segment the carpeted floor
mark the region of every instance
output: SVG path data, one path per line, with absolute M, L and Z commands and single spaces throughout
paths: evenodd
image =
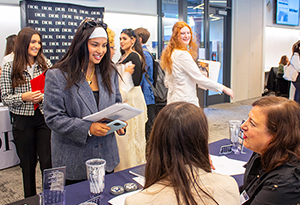
M 228 120 L 238 120 L 247 119 L 248 114 L 251 109 L 251 103 L 259 98 L 254 98 L 256 99 L 251 99 L 234 103 L 227 103 L 216 105 L 214 105 L 204 109 L 204 111 L 207 116 L 209 124 L 209 133 L 210 135 L 209 142 L 213 142 L 225 138 L 229 138 L 229 129 Z M 2 205 L 14 202 L 20 200 L 24 198 L 23 191 L 22 177 L 21 168 L 18 166 L 14 166 L 0 171 L 0 205 Z M 36 169 L 37 171 L 37 193 L 40 193 L 42 191 L 41 184 L 42 179 L 40 169 L 39 171 L 39 164 Z

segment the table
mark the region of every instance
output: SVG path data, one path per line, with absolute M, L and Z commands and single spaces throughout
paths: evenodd
M 131 169 L 125 170 L 110 174 L 105 176 L 105 188 L 102 201 L 101 200 L 101 205 L 109 205 L 108 201 L 114 197 L 114 195 L 110 194 L 110 188 L 113 186 L 120 185 L 124 185 L 125 183 L 132 182 L 136 182 L 131 178 L 135 176 L 131 175 L 128 171 L 135 168 L 131 168 Z M 65 187 L 66 193 L 65 199 L 66 205 L 75 205 L 83 202 L 88 200 L 89 198 L 89 183 L 88 181 L 85 181 L 71 185 Z M 22 205 L 26 204 L 31 205 L 39 205 L 39 197 L 40 196 L 36 195 L 31 197 L 9 204 L 12 205 Z M 140 189 L 142 188 L 139 184 L 138 187 Z M 146 165 L 142 165 L 140 166 L 144 166 Z
M 223 145 L 228 145 L 230 144 L 230 140 L 228 139 L 223 139 L 209 144 L 209 152 L 211 155 L 222 156 L 224 155 L 219 154 L 220 148 Z M 253 152 L 250 150 L 246 148 L 243 149 L 243 151 L 247 154 L 244 154 L 236 155 L 232 153 L 225 155 L 227 157 L 231 159 L 233 159 L 243 161 L 246 163 L 250 158 Z M 232 176 L 237 182 L 239 186 L 243 185 L 243 174 L 239 174 L 241 175 L 234 175 Z
M 139 169 L 146 165 L 140 165 L 140 166 L 121 171 L 111 174 L 105 176 L 105 188 L 102 201 L 101 200 L 101 205 L 109 205 L 108 201 L 114 197 L 114 195 L 110 194 L 110 187 L 118 185 L 123 185 L 129 182 L 136 182 L 131 178 L 135 177 L 129 173 L 129 170 Z M 73 205 L 81 203 L 89 199 L 89 181 L 84 181 L 79 183 L 71 185 L 65 187 L 66 191 L 66 205 Z M 230 144 L 229 139 L 222 139 L 222 140 L 209 144 L 210 155 L 211 154 L 215 155 L 219 155 L 220 146 Z M 20 201 L 10 204 L 11 205 L 22 205 L 26 203 L 32 205 L 39 205 L 39 197 L 37 194 L 36 196 L 30 197 Z M 239 160 L 247 162 L 253 152 L 245 148 L 245 149 L 246 154 L 237 155 L 231 154 L 225 155 L 229 158 Z M 243 175 L 236 175 L 232 177 L 234 177 L 239 185 L 242 185 L 243 181 Z M 142 188 L 139 184 L 138 187 Z
M 12 140 L 13 140 L 12 132 L 12 128 L 9 111 L 8 107 L 5 107 L 1 106 L 0 109 L 0 160 L 0 170 L 6 168 L 19 164 L 19 159 L 17 155 L 15 146 Z

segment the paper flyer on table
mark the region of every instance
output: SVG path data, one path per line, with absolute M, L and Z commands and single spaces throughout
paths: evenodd
M 225 156 L 220 156 L 210 155 L 212 162 L 215 168 L 215 170 L 213 170 L 213 172 L 225 175 L 235 175 L 244 174 L 245 170 L 245 168 L 243 167 L 246 163 L 247 162 L 231 159 L 230 159 Z
M 116 103 L 111 106 L 104 109 L 98 112 L 87 116 L 83 118 L 83 120 L 95 122 L 102 120 L 107 120 L 111 121 L 116 120 L 121 120 L 126 121 L 142 113 L 145 110 L 141 110 L 128 105 L 127 103 Z

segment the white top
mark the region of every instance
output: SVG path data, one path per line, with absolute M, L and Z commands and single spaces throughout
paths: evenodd
M 201 169 L 199 169 L 199 174 L 200 178 L 198 182 L 201 188 L 205 190 L 208 193 L 221 205 L 240 205 L 239 193 L 238 186 L 236 182 L 232 177 L 214 173 L 208 173 Z M 148 205 L 172 205 L 177 204 L 176 196 L 173 188 L 159 183 L 156 183 L 151 186 L 131 196 L 128 196 L 125 200 L 125 205 L 141 205 L 139 204 Z M 201 198 L 201 200 L 192 188 L 195 199 L 198 204 L 215 205 L 216 203 L 211 200 L 207 195 L 200 191 L 198 192 Z
M 174 102 L 180 101 L 184 101 L 192 103 L 199 106 L 199 102 L 197 96 L 196 87 L 196 83 L 200 88 L 205 89 L 210 89 L 210 90 L 222 92 L 224 87 L 223 85 L 213 81 L 202 74 L 196 63 L 188 51 L 181 50 L 175 49 L 173 52 L 171 57 L 173 62 L 172 67 L 172 74 L 167 73 L 165 77 L 165 85 L 168 89 L 167 104 Z
M 292 64 L 297 71 L 300 72 L 300 61 L 299 54 L 295 52 L 291 58 L 290 63 L 291 64 Z
M 31 77 L 32 78 L 34 78 L 33 75 L 36 62 L 31 66 L 27 65 L 27 70 Z
M 3 57 L 1 67 L 3 68 L 6 63 L 9 62 L 13 61 L 14 57 L 14 53 L 12 51 L 11 53 Z

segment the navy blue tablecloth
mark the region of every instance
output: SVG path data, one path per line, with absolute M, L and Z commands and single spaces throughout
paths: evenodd
M 220 154 L 219 154 L 221 146 L 226 145 L 230 145 L 230 140 L 228 139 L 223 139 L 209 144 L 209 153 L 212 155 L 220 156 L 224 156 L 224 155 Z M 232 159 L 243 161 L 246 163 L 250 158 L 253 152 L 250 150 L 244 147 L 243 152 L 245 154 L 241 154 L 237 155 L 233 153 L 227 154 L 225 156 L 229 158 Z M 243 185 L 243 174 L 239 175 L 234 175 L 232 176 L 237 182 L 239 186 Z
M 110 188 L 113 186 L 121 185 L 122 186 L 127 183 L 130 182 L 136 182 L 131 178 L 136 177 L 129 173 L 130 168 L 129 170 L 125 170 L 110 174 L 105 176 L 105 188 L 103 196 L 103 198 L 101 201 L 101 205 L 109 205 L 108 201 L 114 197 L 116 197 L 114 195 L 110 194 Z M 72 205 L 81 203 L 85 201 L 89 200 L 89 183 L 88 181 L 84 181 L 79 183 L 67 186 L 66 187 L 66 205 L 72 204 Z M 140 189 L 142 188 L 139 184 L 138 187 Z M 143 166 L 145 165 L 140 165 Z
M 126 183 L 131 182 L 136 182 L 131 178 L 135 177 L 129 173 L 129 170 L 135 170 L 143 168 L 144 164 L 140 166 L 110 174 L 105 176 L 105 188 L 102 201 L 101 199 L 101 205 L 109 205 L 108 201 L 114 197 L 114 195 L 110 194 L 110 187 L 120 185 L 122 186 Z M 66 186 L 66 205 L 72 205 L 79 204 L 86 201 L 90 199 L 89 192 L 89 181 L 82 181 L 84 182 L 77 183 L 72 185 Z M 219 153 L 221 145 L 230 145 L 230 139 L 223 139 L 216 142 L 209 144 L 209 151 L 211 155 L 221 156 Z M 232 153 L 225 155 L 229 158 L 247 162 L 252 155 L 252 151 L 245 148 L 244 149 L 245 154 L 236 155 Z M 38 196 L 33 196 L 35 197 L 30 197 L 20 201 L 11 204 L 13 205 L 19 205 L 23 204 L 38 205 Z M 236 175 L 232 177 L 234 177 L 237 182 L 240 187 L 243 182 L 243 175 Z M 142 188 L 139 184 L 138 187 Z

